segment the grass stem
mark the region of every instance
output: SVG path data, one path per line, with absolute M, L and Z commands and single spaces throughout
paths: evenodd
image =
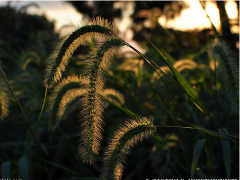
M 5 75 L 1 67 L 0 68 L 2 75 L 3 73 L 4 78 L 6 81 L 16 101 L 26 121 L 32 135 L 37 146 L 39 152 L 41 156 L 42 162 L 43 162 L 47 172 L 49 180 L 51 179 L 51 177 L 47 166 L 43 157 L 39 144 L 38 144 L 33 132 L 33 131 L 27 118 L 17 98 L 12 88 Z

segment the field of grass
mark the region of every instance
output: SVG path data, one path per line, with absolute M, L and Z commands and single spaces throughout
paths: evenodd
M 228 42 L 214 37 L 209 30 L 205 32 L 177 32 L 170 30 L 166 36 L 166 29 L 159 29 L 159 33 L 146 36 L 142 35 L 142 43 L 138 43 L 147 51 L 143 54 L 121 37 L 109 22 L 98 17 L 73 31 L 68 36 L 59 38 L 59 34 L 54 32 L 52 23 L 42 16 L 27 15 L 8 7 L 0 8 L 0 18 L 6 12 L 10 14 L 7 19 L 0 27 L 0 118 L 0 156 L 1 178 L 12 178 L 25 180 L 32 179 L 86 180 L 103 179 L 121 179 L 125 180 L 170 178 L 174 179 L 183 178 L 214 179 L 239 178 L 239 71 L 238 54 L 227 47 Z

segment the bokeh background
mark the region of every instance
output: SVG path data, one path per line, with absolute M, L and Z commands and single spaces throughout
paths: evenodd
M 239 136 L 239 112 L 232 111 L 218 71 L 215 79 L 214 59 L 209 51 L 209 45 L 214 42 L 225 41 L 230 49 L 235 62 L 239 65 L 239 1 L 233 1 L 100 1 L 40 1 L 0 1 L 0 64 L 13 88 L 33 128 L 37 127 L 37 121 L 43 102 L 45 88 L 43 82 L 47 59 L 56 46 L 56 42 L 89 18 L 100 16 L 113 22 L 117 28 L 121 37 L 143 53 L 160 66 L 167 71 L 164 63 L 144 36 L 148 37 L 200 94 L 212 113 L 214 118 L 233 135 Z M 199 173 L 207 178 L 227 178 L 226 164 L 223 157 L 224 149 L 220 140 L 196 130 L 165 127 L 157 129 L 162 139 L 162 144 L 168 151 L 162 149 L 160 145 L 152 139 L 146 140 L 133 148 L 126 161 L 122 179 L 185 178 L 189 178 L 191 167 L 194 158 L 193 151 L 199 139 L 207 142 L 200 156 L 195 177 L 200 177 Z M 111 88 L 120 92 L 125 98 L 124 107 L 137 114 L 148 117 L 152 117 L 156 125 L 169 126 L 190 126 L 172 117 L 183 119 L 182 115 L 165 86 L 152 69 L 136 54 L 126 48 L 113 57 L 111 66 L 106 73 L 106 88 Z M 79 105 L 75 104 L 67 113 L 66 120 L 61 122 L 58 128 L 52 132 L 47 129 L 47 115 L 45 111 L 42 120 L 38 125 L 38 130 L 36 136 L 53 179 L 97 179 L 101 173 L 103 153 L 108 141 L 120 123 L 124 123 L 129 117 L 121 111 L 110 105 L 106 109 L 104 115 L 104 137 L 98 161 L 91 166 L 83 164 L 78 153 L 78 117 Z M 8 102 L 8 115 L 0 120 L 0 156 L 1 176 L 7 178 L 46 179 L 47 175 L 39 154 L 30 132 L 17 104 L 10 91 L 6 90 Z M 210 130 L 218 131 L 218 126 L 196 108 L 185 94 L 165 76 L 163 76 L 180 104 L 188 122 Z M 84 66 L 82 60 L 86 59 L 90 49 L 95 43 L 88 42 L 84 44 L 75 52 L 63 77 L 70 75 L 80 75 Z M 231 144 L 230 153 L 230 169 L 231 178 L 239 178 L 239 149 Z M 214 31 L 214 26 L 220 36 L 219 38 Z M 178 165 L 179 160 L 184 167 Z M 215 90 L 217 86 L 217 100 Z M 49 97 L 53 91 L 49 90 Z

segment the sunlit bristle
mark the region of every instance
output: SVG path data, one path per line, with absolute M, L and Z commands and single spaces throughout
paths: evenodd
M 116 38 L 108 38 L 107 40 L 99 44 L 95 51 L 93 51 L 87 65 L 85 72 L 86 76 L 89 80 L 89 83 L 87 87 L 87 93 L 83 99 L 83 109 L 81 113 L 83 118 L 82 117 L 83 122 L 81 126 L 82 126 L 82 130 L 80 134 L 81 136 L 81 143 L 79 147 L 79 151 L 84 162 L 91 163 L 95 161 L 95 156 L 97 155 L 100 148 L 100 142 L 102 138 L 102 128 L 103 122 L 102 117 L 103 107 L 103 103 L 99 95 L 103 92 L 104 82 L 103 73 L 106 69 L 108 67 L 109 61 L 112 56 L 112 54 L 116 53 L 118 49 L 123 45 L 123 40 Z
M 153 124 L 152 120 L 146 119 L 148 118 L 142 117 L 144 118 L 139 118 L 136 120 L 130 120 L 124 123 L 124 125 L 120 126 L 118 130 L 114 133 L 114 135 L 109 144 L 105 152 L 104 165 L 103 174 L 102 172 L 101 179 L 104 180 L 117 180 L 121 179 L 123 168 L 123 164 L 126 160 L 126 157 L 129 153 L 131 148 L 140 141 L 141 141 L 145 138 L 147 138 L 152 135 L 155 131 L 156 130 Z
M 51 129 L 55 129 L 58 125 L 59 121 L 62 119 L 62 115 L 64 114 L 65 107 L 67 103 L 67 101 L 66 97 L 72 90 L 76 90 L 81 91 L 81 88 L 84 88 L 87 82 L 87 80 L 83 78 L 75 76 L 70 76 L 66 79 L 63 79 L 55 88 L 53 93 L 52 94 L 49 99 L 48 108 L 49 124 L 49 128 Z M 86 92 L 84 91 L 80 92 L 82 93 Z
M 56 48 L 55 50 L 49 58 L 48 61 L 48 65 L 46 70 L 45 81 L 45 85 L 51 86 L 52 85 L 61 79 L 62 73 L 65 69 L 68 64 L 70 58 L 74 52 L 81 44 L 87 40 L 92 39 L 96 37 L 112 36 L 116 36 L 117 34 L 115 29 L 112 24 L 105 20 L 99 17 L 96 17 L 96 18 L 83 25 L 75 30 L 68 36 L 62 40 Z
M 9 95 L 6 81 L 5 80 L 2 75 L 1 73 L 0 76 L 0 119 L 2 120 L 6 117 L 8 116 L 9 111 L 8 106 L 9 108 Z M 1 60 L 0 63 L 0 68 L 2 64 L 1 65 Z
M 104 91 L 100 94 L 102 95 L 108 99 L 110 101 L 118 105 L 120 105 L 124 104 L 125 101 L 123 95 L 121 94 L 117 91 L 113 89 L 104 89 Z
M 180 72 L 186 69 L 192 69 L 190 70 L 197 68 L 198 66 L 198 64 L 192 60 L 190 59 L 181 59 L 174 63 L 174 65 L 173 65 L 175 69 L 179 72 Z
M 215 43 L 211 50 L 212 52 L 213 57 L 219 62 L 219 66 L 217 70 L 217 72 L 219 71 L 224 86 L 229 100 L 231 103 L 232 109 L 236 112 L 240 111 L 239 110 L 239 73 L 238 66 L 235 60 L 232 56 L 232 52 L 226 44 L 225 42 Z
M 82 103 L 81 99 L 82 99 L 85 94 L 87 93 L 86 89 L 80 88 L 78 89 L 73 89 L 68 91 L 63 97 L 61 102 L 59 106 L 59 110 L 57 115 L 59 119 L 64 119 L 64 117 L 66 113 L 67 110 L 73 111 L 78 106 L 80 107 Z M 67 107 L 71 107 L 71 109 L 69 108 Z
M 3 84 L 1 80 L 3 79 L 0 79 L 0 88 L 1 86 L 0 93 L 0 119 L 3 120 L 7 115 L 8 117 L 8 113 L 10 111 L 8 110 L 9 102 L 8 96 L 7 89 L 3 88 L 5 86 L 1 85 Z

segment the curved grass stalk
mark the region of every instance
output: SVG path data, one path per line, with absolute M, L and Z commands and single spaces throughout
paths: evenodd
M 59 107 L 65 107 L 64 103 L 66 104 L 64 96 L 71 90 L 75 89 L 79 89 L 84 87 L 85 84 L 86 86 L 87 80 L 85 79 L 80 77 L 74 76 L 70 76 L 66 79 L 62 80 L 62 82 L 58 84 L 55 88 L 53 93 L 49 99 L 48 105 L 48 109 L 47 111 L 49 118 L 48 124 L 50 129 L 53 130 L 58 126 L 58 124 L 62 117 L 64 111 Z
M 143 139 L 153 135 L 156 130 L 156 129 L 153 124 L 152 120 L 146 119 L 148 118 L 142 117 L 144 118 L 139 118 L 136 120 L 130 120 L 126 122 L 115 132 L 113 137 L 105 152 L 104 165 L 103 172 L 101 176 L 101 180 L 117 180 L 121 179 L 121 177 L 123 169 L 123 163 L 125 162 L 127 154 L 129 154 L 131 147 L 132 147 L 140 141 L 144 140 Z
M 123 45 L 123 40 L 116 38 L 110 38 L 104 42 L 96 51 L 92 53 L 92 57 L 89 59 L 88 64 L 86 68 L 85 73 L 89 80 L 89 83 L 87 87 L 87 93 L 83 99 L 84 103 L 83 109 L 81 113 L 83 117 L 82 118 L 83 123 L 82 124 L 82 130 L 80 134 L 81 136 L 81 142 L 79 148 L 79 152 L 84 162 L 89 163 L 93 163 L 100 148 L 100 141 L 102 138 L 102 128 L 103 120 L 102 122 L 103 103 L 99 95 L 103 90 L 104 82 L 102 74 L 108 65 L 109 60 L 112 54 L 116 53 L 119 48 Z
M 67 38 L 63 39 L 63 42 L 59 44 L 53 54 L 49 57 L 49 62 L 46 70 L 45 81 L 45 85 L 51 86 L 59 80 L 61 79 L 62 73 L 65 69 L 71 56 L 78 47 L 89 38 L 100 37 L 99 34 L 103 36 L 116 36 L 116 31 L 112 24 L 111 24 L 106 20 L 103 19 L 99 17 L 97 17 L 91 21 L 87 23 L 87 25 L 82 26 L 70 34 Z
M 227 47 L 226 43 L 222 42 L 221 43 L 217 43 L 211 50 L 214 58 L 215 59 L 219 61 L 219 69 L 222 81 L 224 86 L 229 100 L 231 104 L 232 109 L 236 112 L 240 111 L 239 110 L 239 77 L 238 66 L 234 61 L 231 54 L 231 50 Z

